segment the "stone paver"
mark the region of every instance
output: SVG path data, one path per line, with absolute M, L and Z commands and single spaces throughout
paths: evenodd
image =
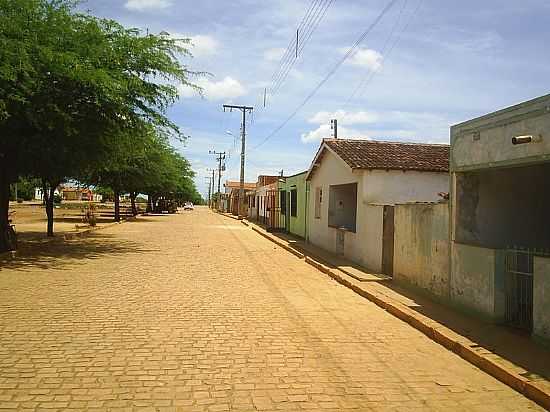
M 0 410 L 102 410 L 187 411 L 370 410 L 511 411 L 540 409 L 532 402 L 435 343 L 416 330 L 307 265 L 239 223 L 199 208 L 192 212 L 173 216 L 151 217 L 102 231 L 90 239 L 80 239 L 57 247 L 53 257 L 38 253 L 12 262 L 2 262 L 0 273 Z

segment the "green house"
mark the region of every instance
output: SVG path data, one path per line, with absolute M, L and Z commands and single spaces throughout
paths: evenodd
M 307 214 L 308 190 L 309 184 L 306 180 L 307 171 L 279 179 L 278 187 L 281 219 L 279 219 L 285 231 L 303 238 L 307 238 Z

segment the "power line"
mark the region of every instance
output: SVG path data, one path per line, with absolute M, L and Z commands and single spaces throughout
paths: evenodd
M 277 134 L 281 129 L 287 125 L 290 120 L 297 114 L 299 110 L 307 104 L 307 103 L 317 92 L 333 75 L 341 66 L 344 62 L 354 55 L 356 54 L 358 46 L 364 41 L 367 36 L 379 23 L 382 19 L 397 2 L 399 0 L 391 0 L 366 30 L 361 35 L 358 39 L 349 49 L 345 54 L 333 67 L 311 92 L 307 95 L 303 102 L 286 118 L 281 125 L 280 125 L 262 141 L 257 145 L 252 148 L 252 150 L 256 149 L 264 144 L 271 138 Z

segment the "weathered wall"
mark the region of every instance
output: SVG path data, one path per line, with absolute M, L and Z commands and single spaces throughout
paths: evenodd
M 394 279 L 398 282 L 409 284 L 422 289 L 440 298 L 446 298 L 449 294 L 449 255 L 450 251 L 449 236 L 449 206 L 447 202 L 437 204 L 404 204 L 395 206 L 394 271 Z
M 451 254 L 452 261 L 451 284 L 451 300 L 456 304 L 463 307 L 480 313 L 489 318 L 494 318 L 498 316 L 495 307 L 495 278 L 496 256 L 495 250 L 457 243 L 454 243 Z
M 516 246 L 536 248 L 550 248 L 550 233 L 547 229 L 550 225 L 550 214 L 546 211 L 550 210 L 550 162 L 537 165 L 499 169 L 487 169 L 481 172 L 457 173 L 457 212 L 456 239 L 461 242 L 495 249 Z
M 364 186 L 364 196 L 363 200 L 367 203 L 392 204 L 409 202 L 413 201 L 434 202 L 441 199 L 438 195 L 439 192 L 449 192 L 449 173 L 423 172 L 414 171 L 382 170 L 365 170 L 363 182 Z
M 462 123 L 451 127 L 451 168 L 455 171 L 460 170 L 511 165 L 528 161 L 537 162 L 550 159 L 550 137 L 548 133 L 550 129 L 550 94 L 485 116 Z M 513 146 L 512 137 L 523 135 L 538 135 L 542 134 L 542 141 L 538 143 L 532 143 Z
M 539 257 L 535 256 L 534 261 L 534 270 L 533 285 L 534 289 L 533 304 L 533 334 L 550 341 L 550 258 Z

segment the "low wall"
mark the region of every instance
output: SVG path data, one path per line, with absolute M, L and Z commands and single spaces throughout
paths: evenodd
M 439 298 L 447 298 L 449 294 L 449 260 L 450 256 L 449 233 L 449 210 L 448 203 L 441 203 L 437 204 L 404 204 L 395 206 L 394 265 L 394 281 L 405 283 L 421 289 Z
M 466 309 L 477 313 L 487 318 L 496 320 L 501 314 L 501 310 L 495 306 L 497 293 L 496 288 L 496 278 L 497 252 L 496 250 L 453 242 L 451 255 L 452 261 L 451 282 L 450 286 L 451 290 L 451 299 L 454 304 Z
M 550 258 L 539 257 L 535 256 L 534 261 L 533 287 L 534 291 L 533 300 L 533 333 L 537 336 L 550 341 L 550 263 Z

